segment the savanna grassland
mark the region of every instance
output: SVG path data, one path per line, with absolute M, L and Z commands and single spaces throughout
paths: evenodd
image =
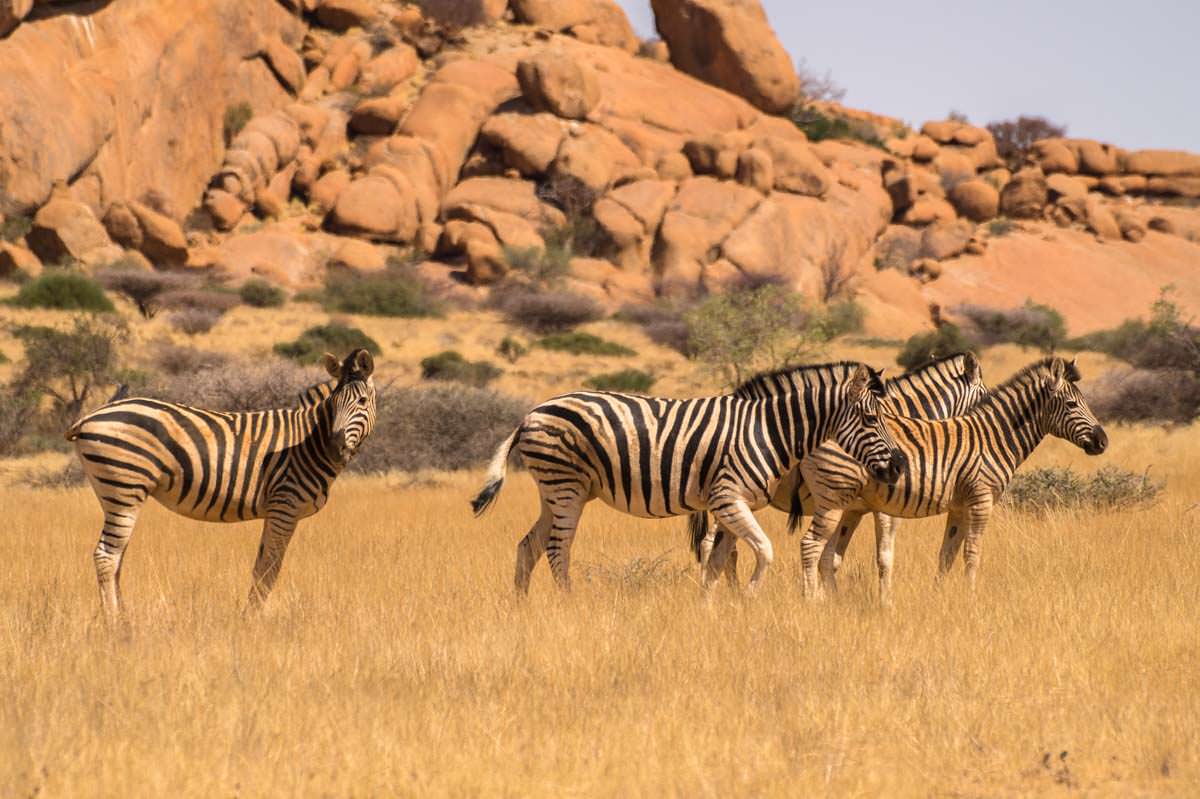
M 128 552 L 122 587 L 130 609 L 128 626 L 112 632 L 101 621 L 91 558 L 101 516 L 89 489 L 33 490 L 7 479 L 0 489 L 0 547 L 6 554 L 0 580 L 0 795 L 346 796 L 845 795 L 1192 795 L 1200 788 L 1200 486 L 1200 430 L 1110 426 L 1111 450 L 1095 460 L 1056 440 L 1043 444 L 1030 465 L 1071 465 L 1088 471 L 1108 462 L 1165 479 L 1167 490 L 1150 509 L 1102 513 L 1069 511 L 1038 518 L 1002 508 L 985 536 L 980 590 L 968 595 L 960 569 L 940 587 L 933 581 L 941 520 L 906 523 L 898 539 L 895 608 L 877 607 L 869 522 L 850 549 L 837 598 L 820 606 L 803 601 L 798 582 L 799 548 L 775 512 L 758 514 L 777 546 L 776 564 L 759 596 L 747 600 L 721 586 L 703 598 L 679 522 L 639 521 L 590 504 L 573 551 L 574 594 L 561 596 L 540 564 L 529 599 L 517 601 L 511 587 L 515 545 L 537 514 L 532 480 L 512 471 L 495 510 L 476 521 L 467 506 L 482 472 L 341 478 L 325 511 L 300 526 L 267 613 L 249 620 L 241 615 L 259 531 L 254 525 L 204 525 L 148 504 Z M 405 381 L 419 356 L 451 342 L 472 358 L 503 331 L 487 318 L 468 329 L 455 321 L 362 323 L 381 342 L 395 378 Z M 577 378 L 571 356 L 538 352 L 500 379 L 534 400 Z M 588 327 L 633 344 L 663 373 L 663 393 L 696 393 L 694 368 L 614 321 Z M 240 329 L 237 315 L 211 333 L 245 349 L 246 334 L 279 339 L 313 322 L 301 306 L 289 306 Z M 989 382 L 998 382 L 1035 354 L 1000 346 L 983 360 Z M 840 346 L 829 354 L 889 363 L 893 351 Z M 1086 375 L 1099 356 L 1081 359 Z

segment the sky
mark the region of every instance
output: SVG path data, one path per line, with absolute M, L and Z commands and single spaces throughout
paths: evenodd
M 1128 149 L 1167 148 L 1200 151 L 1200 58 L 1196 58 L 1200 28 L 1200 0 L 1144 0 L 1138 4 L 1072 0 L 960 0 L 956 3 L 915 0 L 900 2 L 762 0 L 770 22 L 794 61 L 819 74 L 830 72 L 835 82 L 846 90 L 845 104 L 902 119 L 916 126 L 956 109 L 978 125 L 1031 113 L 1065 125 L 1069 136 L 1099 139 Z M 642 38 L 656 36 L 649 0 L 619 0 Z

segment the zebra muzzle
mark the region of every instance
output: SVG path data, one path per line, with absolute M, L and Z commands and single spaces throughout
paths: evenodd
M 889 485 L 897 482 L 907 467 L 908 461 L 906 455 L 898 449 L 894 449 L 890 452 L 887 464 L 875 466 L 870 469 L 873 478 L 878 481 Z
M 1096 425 L 1092 430 L 1088 439 L 1083 446 L 1085 453 L 1093 456 L 1101 454 L 1107 449 L 1108 443 L 1108 438 L 1106 433 L 1100 425 Z

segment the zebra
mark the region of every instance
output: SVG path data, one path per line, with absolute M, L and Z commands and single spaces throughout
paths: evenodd
M 960 549 L 964 549 L 966 578 L 973 590 L 980 561 L 980 542 L 994 504 L 1004 492 L 1014 473 L 1048 434 L 1067 440 L 1093 456 L 1104 453 L 1109 439 L 1076 385 L 1081 376 L 1074 360 L 1049 357 L 1028 365 L 995 389 L 965 415 L 942 420 L 889 417 L 886 424 L 906 457 L 900 481 L 883 485 L 846 456 L 825 448 L 801 464 L 802 478 L 813 494 L 813 521 L 802 542 L 805 590 L 811 596 L 820 597 L 824 590 L 836 590 L 838 543 L 831 538 L 840 513 L 842 536 L 847 541 L 864 513 L 886 514 L 884 525 L 877 524 L 877 553 L 881 602 L 890 604 L 895 526 L 888 517 L 921 518 L 948 513 L 939 561 L 939 578 L 948 574 Z M 818 560 L 823 584 L 817 584 Z
M 541 502 L 539 517 L 518 546 L 514 582 L 519 593 L 527 593 L 532 570 L 545 551 L 558 588 L 569 591 L 569 551 L 585 504 L 597 497 L 616 509 L 643 518 L 662 518 L 710 509 L 721 527 L 746 540 L 756 554 L 756 566 L 749 588 L 757 588 L 772 559 L 772 546 L 750 512 L 767 504 L 781 478 L 808 452 L 827 439 L 835 440 L 885 483 L 897 476 L 896 447 L 879 418 L 878 397 L 884 395 L 879 373 L 860 363 L 841 362 L 785 369 L 755 376 L 728 395 L 689 399 L 660 398 L 609 392 L 576 392 L 553 398 L 532 409 L 513 433 L 499 445 L 489 467 L 485 485 L 471 503 L 477 517 L 494 502 L 504 480 L 510 452 L 515 448 L 537 483 Z M 712 575 L 705 573 L 706 589 Z
M 109 403 L 78 420 L 64 435 L 74 446 L 105 517 L 94 559 L 102 606 L 111 620 L 121 616 L 120 579 L 123 556 L 143 504 L 150 496 L 174 512 L 198 520 L 228 522 L 264 519 L 263 533 L 254 567 L 248 609 L 258 609 L 266 600 L 278 576 L 286 549 L 298 522 L 323 508 L 335 478 L 355 455 L 374 427 L 376 412 L 373 356 L 360 348 L 340 362 L 327 352 L 321 363 L 334 379 L 304 391 L 300 407 L 237 413 L 208 411 L 154 399 L 132 398 Z
M 965 413 L 986 395 L 987 389 L 983 381 L 981 366 L 975 354 L 968 351 L 953 354 L 933 360 L 900 376 L 886 380 L 884 386 L 887 397 L 884 404 L 899 415 L 940 420 Z M 804 515 L 811 515 L 813 507 L 812 494 L 805 485 L 798 467 L 789 472 L 781 482 L 771 500 L 770 505 L 789 514 L 788 529 L 792 533 L 799 529 Z M 713 548 L 724 538 L 723 532 L 710 529 L 707 512 L 690 515 L 689 524 L 692 551 L 703 568 Z M 732 587 L 737 587 L 736 548 L 731 550 L 725 573 Z M 896 524 L 895 520 L 876 514 L 876 524 Z M 817 449 L 836 448 L 836 444 L 827 442 Z M 838 543 L 843 552 L 848 539 Z

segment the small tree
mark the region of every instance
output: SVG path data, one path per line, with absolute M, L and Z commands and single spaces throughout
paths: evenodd
M 796 70 L 800 85 L 801 102 L 805 104 L 816 101 L 829 101 L 840 102 L 846 94 L 846 89 L 834 81 L 831 71 L 827 70 L 823 75 L 819 74 L 808 65 L 805 59 L 801 57 Z
M 991 122 L 986 127 L 992 134 L 995 140 L 998 155 L 1012 168 L 1018 168 L 1035 141 L 1042 139 L 1063 137 L 1066 133 L 1066 126 L 1060 126 L 1040 116 L 1027 116 L 1023 115 L 1014 120 L 1006 120 Z
M 78 417 L 96 388 L 114 383 L 118 364 L 118 346 L 127 334 L 127 327 L 120 318 L 101 316 L 76 316 L 70 330 L 65 331 L 43 326 L 25 326 L 14 329 L 14 335 L 23 342 L 25 349 L 25 367 L 15 381 L 14 387 L 18 393 L 30 392 L 49 396 L 53 399 L 55 412 L 64 427 Z
M 827 337 L 819 325 L 814 325 L 801 297 L 778 285 L 768 284 L 756 288 L 710 297 L 684 314 L 689 330 L 689 347 L 697 357 L 723 376 L 728 387 L 735 387 L 759 371 L 782 368 L 812 357 L 820 351 Z

